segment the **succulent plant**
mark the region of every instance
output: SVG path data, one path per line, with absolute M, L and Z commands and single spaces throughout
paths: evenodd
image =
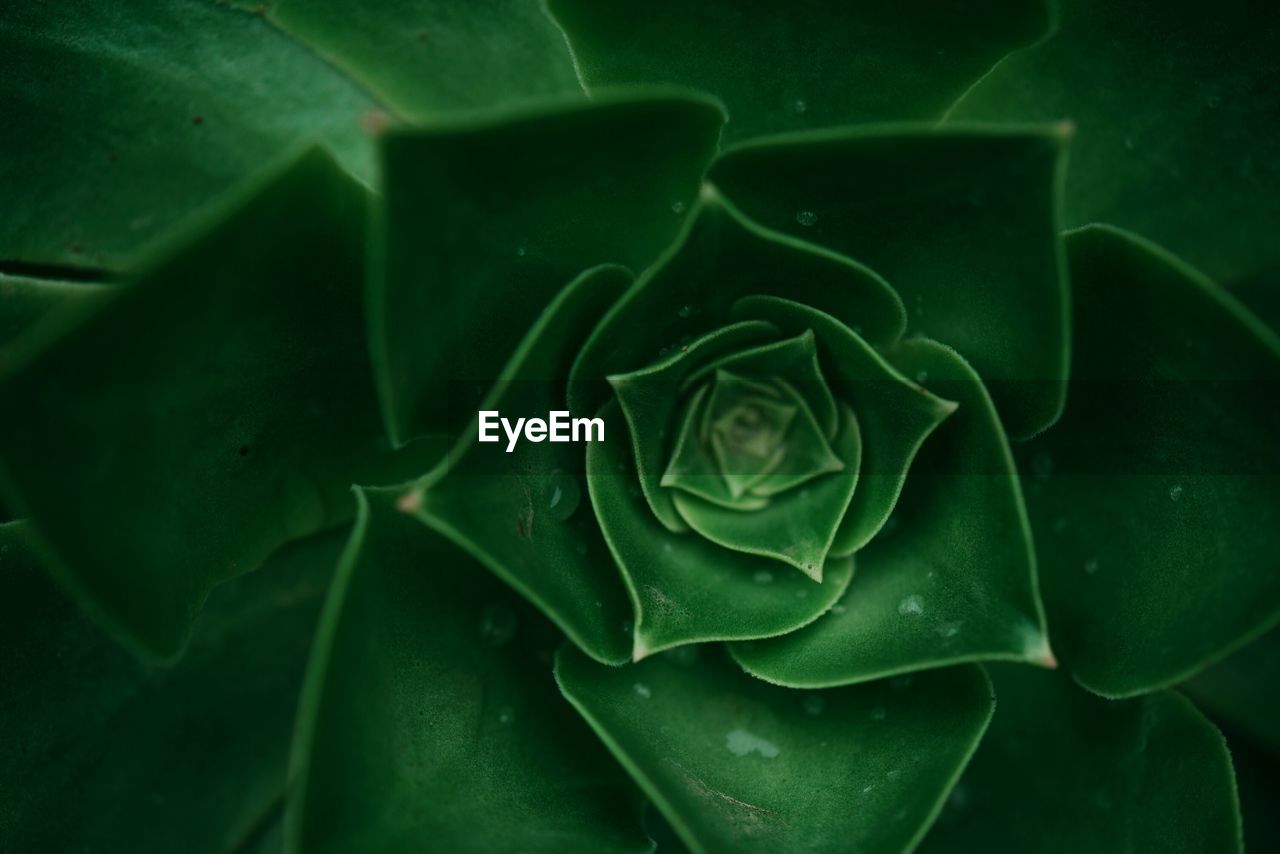
M 11 851 L 1117 851 L 1266 851 L 1277 844 L 1280 575 L 1280 340 L 1274 332 L 1280 185 L 1273 12 L 1243 4 L 1001 0 L 994 4 L 797 1 L 786 4 L 392 0 L 66 2 L 15 7 L 0 21 L 0 177 L 0 684 L 0 849 Z

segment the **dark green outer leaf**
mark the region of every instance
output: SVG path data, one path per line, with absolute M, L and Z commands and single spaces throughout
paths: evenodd
M 1223 0 L 1209 6 L 1189 0 L 1060 0 L 1053 35 L 1008 57 L 959 101 L 949 114 L 950 119 L 1012 121 L 1069 119 L 1078 127 L 1065 199 L 1067 225 L 1108 222 L 1142 233 L 1168 247 L 1226 285 L 1280 263 L 1280 204 L 1280 140 L 1275 131 L 1280 119 L 1280 69 L 1275 61 L 1275 45 L 1280 39 L 1280 21 L 1274 6 L 1242 0 Z
M 422 466 L 430 445 L 392 456 L 383 441 L 359 309 L 365 192 L 323 154 L 311 153 L 251 190 L 162 256 L 133 283 L 113 288 L 109 298 L 73 306 L 6 351 L 0 370 L 0 410 L 21 416 L 0 419 L 3 491 L 13 510 L 31 519 L 49 559 L 48 569 L 97 620 L 142 654 L 163 658 L 177 654 L 208 591 L 219 582 L 256 567 L 277 545 L 347 518 L 353 509 L 348 490 L 351 481 L 397 482 Z
M 1041 431 L 1059 417 L 1064 402 L 1070 350 L 1070 309 L 1058 211 L 1065 164 L 1066 136 L 1060 127 L 962 128 L 939 131 L 923 126 L 887 126 L 792 134 L 754 142 L 731 150 L 717 161 L 709 178 L 748 216 L 769 227 L 825 246 L 871 266 L 901 294 L 908 313 L 907 331 L 935 338 L 961 352 L 984 378 L 1011 434 L 1019 438 Z
M 1217 719 L 1228 722 L 1274 752 L 1280 762 L 1280 718 L 1276 715 L 1280 707 L 1280 629 L 1273 629 L 1197 675 L 1182 686 L 1182 690 Z
M 887 682 L 806 694 L 767 685 L 740 672 L 716 649 L 702 649 L 697 656 L 673 653 L 623 668 L 603 668 L 566 645 L 557 655 L 556 676 L 564 693 L 658 807 L 692 851 L 774 852 L 778 851 L 895 852 L 910 849 L 925 832 L 986 728 L 994 704 L 989 682 L 978 668 L 957 668 L 919 675 L 912 684 Z
M 748 671 L 768 681 L 795 687 L 823 687 L 858 682 L 902 672 L 968 661 L 1011 659 L 1053 666 L 1038 589 L 1030 532 L 1010 451 L 993 406 L 974 370 L 951 350 L 927 339 L 905 339 L 891 354 L 902 371 L 921 377 L 936 393 L 960 402 L 956 412 L 926 441 L 909 474 L 891 524 L 858 554 L 858 573 L 839 603 L 812 624 L 780 638 L 732 645 L 731 652 Z
M 195 211 L 279 157 L 314 140 L 329 145 L 347 169 L 367 180 L 372 164 L 359 118 L 374 105 L 351 81 L 257 17 L 209 0 L 131 0 L 127 3 L 63 0 L 49 3 L 8 4 L 0 24 L 0 104 L 4 105 L 6 131 L 0 137 L 0 183 L 7 197 L 0 214 L 0 259 L 112 268 L 131 266 L 142 248 Z
M 1032 42 L 1047 26 L 1045 6 L 1035 0 L 1001 0 L 985 4 L 978 15 L 969 4 L 955 0 L 934 0 L 925 4 L 905 4 L 891 0 L 864 0 L 853 6 L 833 0 L 792 0 L 787 4 L 739 3 L 732 0 L 703 0 L 695 5 L 679 0 L 631 0 L 603 3 L 593 0 L 550 0 L 548 6 L 567 34 L 588 87 L 658 82 L 686 85 L 713 93 L 724 100 L 732 117 L 725 134 L 733 140 L 779 131 L 868 121 L 936 119 L 961 92 L 1013 48 Z
M 1155 246 L 1114 229 L 1095 227 L 1072 233 L 1069 242 L 1078 342 L 1067 410 L 1059 426 L 1022 448 L 1032 473 L 1027 486 L 1027 502 L 1039 546 L 1042 587 L 1058 654 L 1082 684 L 1106 696 L 1128 696 L 1177 682 L 1275 624 L 1280 615 L 1280 576 L 1276 561 L 1280 514 L 1280 396 L 1280 340 L 1212 283 Z
M 0 526 L 0 849 L 13 852 L 86 851 L 222 854 L 247 846 L 278 813 L 285 786 L 287 749 L 306 657 L 323 595 L 345 538 L 326 533 L 279 550 L 260 571 L 223 586 L 210 597 L 182 662 L 173 668 L 146 666 L 105 637 L 42 572 L 24 540 L 24 523 Z
M 421 122 L 459 109 L 486 108 L 533 96 L 582 93 L 564 37 L 537 0 L 473 0 L 464 4 L 443 0 L 400 0 L 362 4 L 357 12 L 345 0 L 279 0 L 269 6 L 268 19 L 342 67 L 399 114 Z
M 361 512 L 325 607 L 303 693 L 294 749 L 286 829 L 287 851 L 383 852 L 432 850 L 470 852 L 525 850 L 558 854 L 565 851 L 631 852 L 653 850 L 640 825 L 640 804 L 626 778 L 558 696 L 550 671 L 551 651 L 559 635 L 513 593 L 459 550 L 395 508 L 393 492 L 361 493 Z
M 1213 854 L 1241 851 L 1240 824 L 1231 761 L 1221 734 L 1184 698 L 1168 690 L 1122 702 L 1107 701 L 1083 691 L 1063 676 L 1016 665 L 991 666 L 999 703 L 991 727 L 933 830 L 925 838 L 921 852 L 962 852 L 1074 854 L 1085 851 L 1112 854 Z
M 598 525 L 584 499 L 582 444 L 522 441 L 508 454 L 505 435 L 496 443 L 478 443 L 478 419 L 458 440 L 449 458 L 403 495 L 404 508 L 457 544 L 540 608 L 576 643 L 598 660 L 619 665 L 630 657 L 632 611 Z M 632 281 L 624 268 L 604 266 L 591 269 L 568 285 L 536 320 L 480 409 L 502 412 L 505 418 L 540 416 L 563 407 L 565 382 L 570 364 L 590 329 Z M 621 446 L 626 442 L 622 417 L 607 419 L 603 441 Z
M 57 309 L 79 298 L 101 292 L 91 286 L 61 281 L 37 279 L 0 274 L 0 349 L 10 344 L 39 321 Z M 4 363 L 6 357 L 0 356 L 0 366 Z
M 570 102 L 383 138 L 383 196 L 369 296 L 370 334 L 387 422 L 395 440 L 464 424 L 529 322 L 569 280 L 590 266 L 612 261 L 636 270 L 646 267 L 677 234 L 716 146 L 723 115 L 717 104 L 705 98 L 666 91 L 603 97 L 588 105 Z

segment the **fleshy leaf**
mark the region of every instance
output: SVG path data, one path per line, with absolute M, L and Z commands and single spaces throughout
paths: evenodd
M 352 480 L 402 480 L 431 446 L 390 455 L 382 433 L 360 316 L 364 191 L 324 155 L 312 152 L 280 171 L 150 266 L 137 280 L 45 323 L 10 349 L 0 393 L 0 410 L 20 416 L 0 419 L 5 496 L 14 511 L 31 519 L 46 548 L 50 572 L 109 630 L 147 656 L 168 657 L 180 650 L 202 601 L 214 584 L 256 567 L 277 545 L 347 518 L 354 508 L 348 490 Z
M 678 492 L 673 495 L 677 509 L 693 530 L 720 546 L 749 554 L 771 557 L 796 567 L 813 580 L 822 582 L 824 564 L 858 481 L 861 446 L 858 422 L 847 406 L 842 408 L 840 426 L 830 458 L 843 467 L 838 470 L 828 469 L 811 480 L 770 497 L 767 506 L 758 510 L 731 509 Z
M 725 134 L 732 140 L 783 130 L 895 119 L 936 120 L 956 97 L 1012 49 L 1033 42 L 1047 26 L 1045 7 L 1035 0 L 1003 0 L 985 5 L 980 16 L 961 2 L 934 2 L 924 6 L 905 6 L 892 0 L 861 1 L 855 9 L 834 0 L 795 0 L 784 5 L 759 4 L 746 9 L 732 0 L 704 0 L 694 8 L 677 0 L 659 0 L 601 3 L 596 0 L 550 0 L 549 7 L 567 34 L 588 87 L 640 83 L 675 83 L 709 91 L 724 99 L 732 117 Z
M 1154 245 L 1112 228 L 1092 227 L 1071 234 L 1069 245 L 1078 335 L 1069 404 L 1060 425 L 1023 448 L 1030 472 L 1026 497 L 1039 548 L 1042 587 L 1058 653 L 1083 685 L 1106 696 L 1128 696 L 1178 682 L 1280 620 L 1280 573 L 1275 555 L 1280 527 L 1280 412 L 1276 391 L 1280 376 L 1280 340 L 1212 283 Z
M 649 265 L 678 232 L 716 146 L 723 115 L 718 105 L 700 96 L 641 92 L 476 119 L 417 132 L 394 132 L 383 137 L 383 200 L 379 214 L 385 232 L 370 281 L 370 323 L 372 344 L 388 425 L 396 439 L 460 426 L 472 411 L 530 321 L 567 281 L 591 266 L 612 261 L 637 271 Z
M 641 827 L 639 798 L 587 729 L 576 724 L 558 695 L 551 673 L 551 652 L 560 637 L 532 608 L 455 546 L 398 510 L 390 490 L 361 493 L 361 512 L 326 603 L 302 697 L 292 761 L 286 828 L 286 851 L 442 850 L 473 852 L 518 850 L 554 853 L 571 850 L 612 852 L 653 850 Z
M 1280 263 L 1280 209 L 1273 203 L 1280 191 L 1280 143 L 1274 130 L 1280 117 L 1274 47 L 1280 39 L 1280 18 L 1246 0 L 1224 0 L 1207 10 L 1200 3 L 1153 0 L 1060 0 L 1052 36 L 1010 56 L 962 97 L 949 113 L 955 120 L 1073 120 L 1079 131 L 1071 152 L 1070 179 L 1066 186 L 1065 213 L 1068 227 L 1103 221 L 1137 231 L 1172 249 L 1221 282 L 1234 281 Z
M 990 728 L 920 852 L 1044 852 L 1048 854 L 1076 854 L 1083 851 L 1148 851 L 1175 854 L 1240 851 L 1240 827 L 1230 758 L 1221 735 L 1184 697 L 1165 691 L 1122 702 L 1110 702 L 1088 694 L 1062 675 L 1006 664 L 991 667 L 999 703 Z
M 121 851 L 162 854 L 180 851 L 214 854 L 243 850 L 281 810 L 286 778 L 288 744 L 308 650 L 323 596 L 345 538 L 326 534 L 292 544 L 275 553 L 261 571 L 227 583 L 210 596 L 182 662 L 170 669 L 145 665 L 110 640 L 45 576 L 27 542 L 23 522 L 0 525 L 0 681 L 0 849 L 11 851 Z
M 692 642 L 760 638 L 789 632 L 815 619 L 835 602 L 846 588 L 853 571 L 852 559 L 827 560 L 820 585 L 771 559 L 731 551 L 692 532 L 681 534 L 670 532 L 651 513 L 637 483 L 633 459 L 622 441 L 587 444 L 587 477 L 591 503 L 612 554 L 626 582 L 635 612 L 633 659 L 639 660 L 653 652 Z M 616 403 L 610 403 L 600 412 L 607 424 L 623 423 Z
M 835 318 L 811 306 L 772 296 L 743 297 L 732 309 L 735 320 L 754 319 L 770 321 L 789 334 L 811 329 L 817 342 L 824 372 L 837 398 L 853 408 L 861 435 L 861 469 L 856 491 L 831 548 L 831 554 L 851 554 L 869 542 L 889 517 L 916 453 L 932 431 L 957 408 L 954 402 L 942 399 L 909 380 L 882 358 L 863 337 Z
M 608 376 L 642 368 L 674 349 L 731 321 L 731 306 L 741 297 L 754 294 L 776 295 L 817 307 L 859 330 L 870 343 L 883 347 L 897 340 L 905 325 L 905 309 L 895 291 L 875 273 L 841 255 L 761 227 L 740 215 L 712 186 L 704 185 L 696 208 L 682 236 L 659 263 L 645 272 L 589 339 L 574 366 L 570 386 L 570 406 L 575 411 L 593 412 L 608 399 L 607 391 L 592 384 Z
M 478 443 L 478 423 L 460 437 L 449 458 L 403 496 L 405 509 L 449 538 L 543 610 L 569 637 L 602 662 L 625 662 L 631 654 L 631 609 L 596 522 L 583 500 L 583 452 L 581 443 L 521 441 L 508 453 L 508 440 L 500 429 L 497 444 Z M 535 322 L 479 409 L 504 413 L 504 417 L 540 416 L 563 407 L 565 376 L 582 340 L 632 280 L 623 268 L 605 266 L 592 269 L 570 283 Z M 606 418 L 602 442 L 624 446 L 623 419 Z
M 635 371 L 608 377 L 632 438 L 638 476 L 644 495 L 655 515 L 670 530 L 677 533 L 688 529 L 676 512 L 668 491 L 661 487 L 671 429 L 680 403 L 680 391 L 686 377 L 700 364 L 724 352 L 732 352 L 757 342 L 776 337 L 776 329 L 766 323 L 751 321 L 718 328 L 658 362 Z
M 443 0 L 406 0 L 362 5 L 357 12 L 345 0 L 278 0 L 267 8 L 267 18 L 338 65 L 400 114 L 416 121 L 427 121 L 456 110 L 491 107 L 530 97 L 582 93 L 564 37 L 537 0 L 485 0 L 461 5 Z
M 1019 438 L 1042 430 L 1058 417 L 1064 403 L 1069 356 L 1069 307 L 1058 212 L 1066 138 L 1061 128 L 976 128 L 935 131 L 928 128 L 892 126 L 796 134 L 761 141 L 733 149 L 717 161 L 709 178 L 748 216 L 769 227 L 824 245 L 869 265 L 885 277 L 902 296 L 908 312 L 908 331 L 933 337 L 963 353 L 985 379 L 1011 434 Z
M 748 671 L 768 681 L 796 687 L 821 687 L 859 682 L 901 672 L 977 660 L 1012 659 L 1052 665 L 1038 592 L 1032 541 L 1013 460 L 997 414 L 976 373 L 954 351 L 928 339 L 905 339 L 892 356 L 902 371 L 921 377 L 939 394 L 959 402 L 958 410 L 927 440 L 908 477 L 891 525 L 858 554 L 858 574 L 839 603 L 824 617 L 788 636 L 732 646 L 732 653 Z
M 118 269 L 132 264 L 143 246 L 271 161 L 314 140 L 329 145 L 347 169 L 367 180 L 373 161 L 359 121 L 374 104 L 351 81 L 259 17 L 207 0 L 133 0 L 127 3 L 63 0 L 9 6 L 0 24 L 0 56 L 4 57 L 0 102 L 4 104 L 6 131 L 0 139 L 0 181 L 7 199 L 0 212 L 0 259 Z
M 37 323 L 55 311 L 72 304 L 78 299 L 103 293 L 96 286 L 54 280 L 38 279 L 0 274 L 0 349 L 4 348 Z M 4 370 L 5 357 L 0 353 L 0 371 Z
M 838 428 L 839 415 L 836 402 L 821 372 L 816 345 L 812 331 L 807 330 L 798 336 L 743 349 L 717 359 L 692 374 L 686 381 L 686 385 L 692 385 L 715 370 L 727 370 L 744 376 L 782 379 L 802 393 L 811 412 L 828 438 L 834 438 Z
M 1275 711 L 1280 708 L 1280 628 L 1272 630 L 1199 674 L 1180 688 L 1217 719 L 1227 722 L 1245 732 L 1253 739 L 1272 750 L 1280 761 L 1280 724 Z
M 623 668 L 609 669 L 592 662 L 566 646 L 557 655 L 556 675 L 561 689 L 694 852 L 858 851 L 871 853 L 910 850 L 927 829 L 985 730 L 994 704 L 988 680 L 978 668 L 956 668 L 920 675 L 910 685 L 885 682 L 805 694 L 769 685 L 740 672 L 716 649 L 698 649 L 699 656 L 669 654 Z

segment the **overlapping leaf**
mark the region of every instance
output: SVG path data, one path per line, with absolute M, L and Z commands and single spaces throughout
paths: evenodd
M 548 667 L 557 635 L 541 617 L 463 552 L 395 508 L 393 492 L 362 495 L 360 516 L 326 603 L 303 695 L 294 753 L 286 838 L 288 851 L 419 850 L 423 847 L 467 853 L 517 849 L 555 854 L 568 850 L 615 852 L 652 850 L 640 827 L 640 805 L 625 777 L 560 699 Z
M 1084 685 L 1107 696 L 1128 696 L 1179 681 L 1274 624 L 1280 616 L 1280 573 L 1276 572 L 1277 533 L 1280 529 L 1280 459 L 1275 438 L 1280 431 L 1280 340 L 1213 284 L 1155 246 L 1113 229 L 1093 227 L 1074 233 L 1069 241 L 1078 342 L 1067 410 L 1059 426 L 1024 448 L 1029 477 L 1028 504 L 1038 541 L 1043 591 L 1058 653 Z
M 833 0 L 795 0 L 786 4 L 756 4 L 746 8 L 729 0 L 705 0 L 693 7 L 678 0 L 657 0 L 602 3 L 591 0 L 549 0 L 549 8 L 566 33 L 588 87 L 644 83 L 672 83 L 696 87 L 722 97 L 731 114 L 727 137 L 736 140 L 763 133 L 871 121 L 938 118 L 952 101 L 1010 50 L 1033 42 L 1047 26 L 1045 6 L 1036 0 L 1004 0 L 987 4 L 979 15 L 966 3 L 944 0 L 913 6 L 887 0 L 869 0 L 853 6 Z
M 766 684 L 740 672 L 714 648 L 697 655 L 670 653 L 620 670 L 599 666 L 570 647 L 557 655 L 556 675 L 562 690 L 693 851 L 899 851 L 911 848 L 924 834 L 985 729 L 994 705 L 989 682 L 978 668 L 956 668 L 918 676 L 911 682 L 889 682 L 811 693 L 794 692 Z
M 365 192 L 324 155 L 312 153 L 289 166 L 153 263 L 137 280 L 51 319 L 8 351 L 0 389 L 0 454 L 6 498 L 14 511 L 31 518 L 56 578 L 115 634 L 148 656 L 169 657 L 179 652 L 204 597 L 215 583 L 254 568 L 278 545 L 350 516 L 349 486 L 353 480 L 406 477 L 398 465 L 421 471 L 419 448 L 391 456 L 383 442 L 359 311 Z
M 0 805 L 0 849 L 11 851 L 96 850 L 167 853 L 179 850 L 215 854 L 249 848 L 279 816 L 285 786 L 288 745 L 306 658 L 323 596 L 345 537 L 324 534 L 281 549 L 259 572 L 229 583 L 211 595 L 182 663 L 171 669 L 144 665 L 109 639 L 44 575 L 26 540 L 25 523 L 0 524 Z

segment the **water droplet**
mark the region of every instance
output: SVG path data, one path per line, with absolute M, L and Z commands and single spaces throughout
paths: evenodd
M 595 600 L 595 606 L 598 608 L 603 608 L 603 602 L 599 600 Z
M 868 784 L 861 790 L 863 794 L 869 793 L 874 790 L 875 786 L 874 784 Z
M 633 692 L 641 698 L 647 700 L 651 698 L 652 694 L 650 687 L 643 683 L 638 682 L 633 685 Z
M 802 701 L 802 705 L 806 713 L 812 716 L 816 716 L 821 715 L 825 708 L 826 702 L 825 698 L 819 694 L 813 693 L 805 696 Z
M 1097 573 L 1100 568 L 1099 561 L 1095 558 L 1089 558 L 1084 563 L 1083 568 L 1085 573 L 1091 575 Z
M 558 520 L 563 521 L 569 518 L 577 508 L 581 500 L 581 489 L 576 478 L 570 476 L 561 472 L 553 472 L 543 485 L 544 507 L 548 514 Z
M 497 647 L 504 645 L 514 637 L 517 629 L 517 619 L 514 613 L 504 605 L 494 604 L 486 607 L 482 612 L 479 624 L 479 632 L 481 640 L 488 646 Z
M 896 690 L 904 690 L 910 688 L 913 683 L 914 679 L 912 675 L 907 674 L 896 677 L 890 680 L 890 686 Z
M 924 606 L 923 599 L 918 595 L 913 594 L 903 599 L 898 606 L 898 612 L 904 616 L 920 616 L 924 611 Z
M 917 384 L 923 384 L 927 382 L 928 378 L 928 374 L 927 370 L 921 370 L 916 373 L 915 377 Z
M 810 227 L 816 224 L 818 217 L 814 212 L 807 210 L 802 210 L 796 213 L 796 220 L 801 226 Z
M 681 214 L 686 210 L 686 205 L 684 201 L 678 200 L 673 202 L 670 209 L 676 214 Z
M 630 635 L 633 633 L 634 623 L 630 620 L 625 620 L 620 623 L 621 632 L 625 635 Z
M 847 612 L 847 606 L 841 603 L 837 603 L 831 607 L 830 612 L 836 615 L 841 615 Z
M 509 725 L 514 721 L 515 717 L 513 709 L 509 706 L 502 706 L 498 712 L 498 722 L 503 725 Z
M 516 253 L 518 257 L 525 257 L 527 253 L 527 248 L 523 245 L 516 248 Z
M 726 734 L 726 748 L 736 756 L 743 757 L 755 753 L 763 758 L 770 759 L 777 757 L 780 752 L 779 748 L 771 742 L 761 737 L 742 729 L 734 729 Z
M 870 713 L 871 718 L 876 721 L 884 721 L 888 715 L 887 709 L 883 706 L 875 706 Z
M 800 588 L 795 591 L 795 597 L 798 599 L 804 599 L 808 598 L 809 592 L 806 588 Z
M 1169 498 L 1174 502 L 1178 502 L 1182 496 L 1184 489 L 1180 484 L 1176 484 L 1169 489 Z
M 896 779 L 901 776 L 901 769 L 892 769 L 885 774 L 886 778 L 891 780 Z
M 959 634 L 961 626 L 960 622 L 947 622 L 941 624 L 937 627 L 937 631 L 940 636 L 946 639 L 952 638 Z
M 677 311 L 678 316 L 681 318 L 688 318 L 692 313 L 693 309 L 691 305 L 686 304 L 681 306 Z
M 756 583 L 771 583 L 774 579 L 773 573 L 770 570 L 762 569 L 755 572 L 753 578 Z
M 793 104 L 793 108 L 796 113 L 801 114 L 805 113 L 807 110 L 807 103 L 801 99 L 796 99 Z

